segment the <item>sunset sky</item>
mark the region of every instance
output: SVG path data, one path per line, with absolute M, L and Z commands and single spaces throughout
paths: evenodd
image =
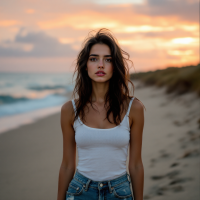
M 130 70 L 135 72 L 153 70 L 167 67 L 168 66 L 181 66 L 189 64 L 197 64 L 199 61 L 199 0 L 56 0 L 8 0 L 0 2 L 0 71 L 27 72 L 60 72 L 73 71 L 74 67 L 74 62 L 84 40 L 90 31 L 95 29 L 104 28 L 110 29 L 123 49 L 129 53 L 134 65 Z

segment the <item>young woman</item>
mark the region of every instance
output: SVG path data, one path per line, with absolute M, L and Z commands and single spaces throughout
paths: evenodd
M 134 200 L 143 200 L 143 188 L 144 170 L 141 156 L 143 128 L 144 124 L 144 111 L 143 106 L 139 100 L 135 97 L 130 96 L 130 90 L 127 83 L 133 84 L 129 79 L 129 73 L 127 61 L 129 61 L 129 55 L 120 48 L 116 40 L 107 29 L 100 29 L 96 34 L 87 38 L 81 51 L 78 56 L 76 68 L 77 76 L 73 96 L 77 95 L 79 98 L 66 102 L 61 109 L 61 125 L 63 136 L 63 157 L 59 173 L 58 192 L 57 200 L 115 200 L 119 199 Z M 126 169 L 126 163 L 129 149 L 129 158 L 128 173 Z M 76 145 L 78 150 L 78 164 L 76 168 Z

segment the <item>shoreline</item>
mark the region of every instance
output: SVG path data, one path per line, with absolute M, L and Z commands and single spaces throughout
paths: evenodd
M 172 200 L 183 199 L 181 200 L 196 199 L 200 196 L 199 187 L 200 187 L 198 174 L 200 165 L 199 161 L 200 153 L 199 149 L 200 131 L 198 122 L 199 116 L 199 99 L 192 92 L 181 96 L 168 95 L 164 93 L 165 88 L 157 88 L 153 86 L 145 87 L 134 80 L 135 89 L 134 96 L 141 100 L 146 108 L 145 115 L 145 124 L 143 134 L 142 156 L 144 167 L 144 199 L 161 200 L 171 199 Z M 60 111 L 33 122 L 5 132 L 5 134 L 0 134 L 0 154 L 1 164 L 0 171 L 1 175 L 0 184 L 0 199 L 8 200 L 13 199 L 17 200 L 36 199 L 40 200 L 49 199 L 56 199 L 59 169 L 62 159 L 62 134 L 60 124 Z
M 60 112 L 61 106 L 54 106 L 56 107 L 45 108 L 32 111 L 31 112 L 27 112 L 19 114 L 8 116 L 0 118 L 0 134 L 3 134 L 9 131 L 20 127 L 26 125 L 31 124 L 35 122 L 36 122 L 41 119 Z M 11 121 L 12 123 L 9 122 Z
M 6 132 L 22 126 L 24 125 L 31 124 L 39 120 L 54 114 L 59 113 L 62 106 L 63 105 L 56 105 L 58 106 L 54 106 L 45 108 L 38 109 L 31 111 L 17 114 L 13 115 L 6 116 L 4 117 L 0 117 L 0 135 L 6 133 Z M 72 92 L 68 92 L 66 95 L 66 101 L 67 101 L 71 98 Z

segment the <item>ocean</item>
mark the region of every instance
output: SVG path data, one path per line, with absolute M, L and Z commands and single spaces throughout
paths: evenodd
M 66 102 L 68 100 L 67 93 L 73 91 L 74 85 L 72 78 L 73 74 L 72 72 L 60 73 L 15 73 L 1 72 L 0 75 L 0 134 L 8 130 L 15 128 L 24 124 L 31 123 L 37 119 L 58 112 L 65 101 Z

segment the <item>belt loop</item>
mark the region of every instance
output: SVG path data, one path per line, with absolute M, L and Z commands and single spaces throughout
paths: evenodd
M 127 172 L 127 178 L 130 183 L 131 183 L 131 178 L 129 174 Z
M 78 170 L 76 168 L 74 175 L 74 177 L 76 173 L 77 175 Z
M 110 181 L 108 181 L 109 191 L 111 194 L 112 192 L 112 190 Z
M 76 169 L 74 174 L 74 178 L 76 174 L 77 176 L 79 174 L 78 169 Z
M 86 184 L 85 191 L 87 191 L 90 183 L 91 181 L 89 178 Z

